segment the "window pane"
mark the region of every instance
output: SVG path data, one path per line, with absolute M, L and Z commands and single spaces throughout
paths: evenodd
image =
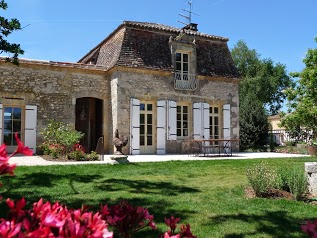
M 176 53 L 176 61 L 181 61 L 181 54 L 180 53 Z
M 217 114 L 218 114 L 219 110 L 219 108 L 217 107 L 214 108 L 214 113 Z
M 147 145 L 151 146 L 153 144 L 152 141 L 152 136 L 147 136 Z
M 212 113 L 214 111 L 212 109 L 214 108 L 210 107 L 209 109 L 209 113 Z
M 148 125 L 147 128 L 147 133 L 148 135 L 152 135 L 152 125 Z
M 143 146 L 145 145 L 145 137 L 144 136 L 140 136 L 140 145 Z
M 214 123 L 215 125 L 219 125 L 219 118 L 218 117 L 214 117 Z
M 184 106 L 183 109 L 183 113 L 187 113 L 188 111 L 188 106 Z
M 147 111 L 152 111 L 152 104 L 147 104 Z
M 145 110 L 145 104 L 141 103 L 140 106 L 140 110 L 143 111 Z
M 4 120 L 4 131 L 7 132 L 12 132 L 12 121 L 10 120 Z
M 188 124 L 184 122 L 183 124 L 183 128 L 188 128 Z
M 12 119 L 12 108 L 10 107 L 5 107 L 4 110 L 4 119 Z
M 21 121 L 17 120 L 16 120 L 14 121 L 13 122 L 13 132 L 20 132 L 21 130 Z
M 176 71 L 181 71 L 181 63 L 180 62 L 176 62 Z
M 150 124 L 151 126 L 152 122 L 152 114 L 148 114 L 147 117 L 147 124 Z
M 181 121 L 177 121 L 177 128 L 181 128 Z
M 140 114 L 140 124 L 144 124 L 145 122 L 145 115 L 144 114 Z
M 177 136 L 181 136 L 181 129 L 177 129 Z
M 188 62 L 188 54 L 183 54 L 183 62 Z
M 188 119 L 188 114 L 183 114 L 183 120 L 187 121 Z
M 181 106 L 177 106 L 177 112 L 181 112 Z
M 183 70 L 184 72 L 188 72 L 188 65 L 189 64 L 185 63 L 183 65 Z
M 184 129 L 183 132 L 183 136 L 188 136 L 188 129 Z
M 213 124 L 213 118 L 212 116 L 209 118 L 210 124 L 211 127 Z
M 214 135 L 216 136 L 217 135 L 218 137 L 219 133 L 219 127 L 217 126 L 215 126 L 215 131 Z
M 177 115 L 177 120 L 181 120 L 181 114 L 179 112 Z
M 13 108 L 13 119 L 21 119 L 21 108 Z
M 140 134 L 143 135 L 145 134 L 145 126 L 144 125 L 140 125 Z
M 4 143 L 9 146 L 12 145 L 12 133 L 4 133 Z

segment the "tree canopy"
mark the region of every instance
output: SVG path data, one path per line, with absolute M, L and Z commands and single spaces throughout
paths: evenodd
M 286 71 L 286 66 L 280 63 L 275 63 L 270 59 L 261 59 L 260 56 L 255 49 L 249 49 L 245 42 L 240 39 L 231 51 L 233 59 L 242 77 L 240 84 L 240 102 L 250 91 L 254 92 L 260 102 L 262 102 L 265 107 L 271 115 L 277 114 L 281 108 L 286 97 L 284 93 L 284 90 L 293 85 L 293 81 L 288 75 Z
M 302 60 L 305 64 L 305 68 L 300 72 L 295 72 L 290 75 L 296 78 L 299 78 L 295 86 L 289 88 L 286 92 L 289 103 L 288 102 L 289 110 L 289 114 L 285 115 L 282 119 L 282 126 L 283 126 L 290 130 L 292 130 L 295 124 L 297 128 L 301 128 L 310 131 L 310 136 L 316 139 L 317 137 L 317 48 L 313 49 L 308 49 L 305 58 Z M 317 36 L 315 40 L 317 44 Z
M 20 48 L 20 44 L 12 43 L 10 43 L 7 39 L 8 36 L 12 33 L 17 30 L 22 30 L 20 22 L 16 19 L 7 19 L 4 17 L 0 16 L 0 53 L 8 53 L 9 55 L 7 58 L 7 61 L 12 62 L 16 64 L 18 64 L 18 55 L 24 53 L 24 51 Z M 6 2 L 4 0 L 0 0 L 0 9 L 6 10 L 8 6 Z

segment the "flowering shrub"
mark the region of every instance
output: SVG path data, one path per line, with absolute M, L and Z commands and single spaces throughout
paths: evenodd
M 29 210 L 24 210 L 24 206 L 27 204 L 23 197 L 21 200 L 15 203 L 8 198 L 6 202 L 10 209 L 9 214 L 9 220 L 1 219 L 0 230 L 1 237 L 16 237 L 20 238 L 27 237 L 35 237 L 33 238 L 42 237 L 90 237 L 101 238 L 103 237 L 112 238 L 114 233 L 108 231 L 106 222 L 102 219 L 100 214 L 78 209 L 76 210 L 69 210 L 66 206 L 60 205 L 57 201 L 54 205 L 49 202 L 43 203 L 42 199 L 33 204 L 33 208 Z
M 167 232 L 160 236 L 160 238 L 196 238 L 196 236 L 195 236 L 191 233 L 190 226 L 188 223 L 187 225 L 181 224 L 180 227 L 180 233 L 175 234 L 176 227 L 177 229 L 177 224 L 180 220 L 180 218 L 174 218 L 172 215 L 171 218 L 165 218 L 165 222 L 168 227 L 170 228 Z
M 123 201 L 117 205 L 111 206 L 109 209 L 107 205 L 101 207 L 101 213 L 103 218 L 119 232 L 121 238 L 130 238 L 133 234 L 142 229 L 148 226 L 152 228 L 152 229 L 156 229 L 156 226 L 153 220 L 154 219 L 153 215 L 150 215 L 147 209 L 142 207 L 134 207 L 124 201 Z
M 78 160 L 85 160 L 85 152 L 83 146 L 77 143 L 78 144 L 73 145 L 73 146 L 72 150 L 68 153 L 68 157 L 71 159 Z
M 306 224 L 301 225 L 301 227 L 302 231 L 308 235 L 309 237 L 313 238 L 317 237 L 317 220 L 313 221 L 315 222 L 307 221 Z
M 254 166 L 247 169 L 247 177 L 249 181 L 257 196 L 261 196 L 266 193 L 270 190 L 276 188 L 278 188 L 279 184 L 277 173 L 271 168 L 269 168 L 268 164 L 264 162 L 262 162 L 259 164 Z
M 0 147 L 0 175 L 3 175 L 8 174 L 12 176 L 14 175 L 14 170 L 16 167 L 16 165 L 14 164 L 9 164 L 9 159 L 13 156 L 20 153 L 23 154 L 30 156 L 33 155 L 33 151 L 31 150 L 27 147 L 25 147 L 18 137 L 18 133 L 16 133 L 15 136 L 16 141 L 18 146 L 17 147 L 15 151 L 9 156 L 8 155 L 5 144 L 2 144 Z M 1 188 L 2 184 L 0 181 L 0 186 Z
M 51 143 L 45 142 L 41 145 L 41 147 L 43 150 L 43 154 L 52 156 L 53 158 L 57 158 L 65 154 L 65 147 L 63 145 L 55 143 L 49 144 Z
M 59 145 L 57 146 L 63 148 L 62 153 L 62 155 L 66 155 L 72 148 L 74 144 L 79 143 L 79 141 L 83 136 L 84 134 L 80 132 L 75 130 L 71 125 L 61 122 L 53 121 L 55 120 L 50 120 L 46 128 L 42 129 L 41 133 L 39 134 L 43 135 L 44 139 L 44 143 L 40 146 L 43 150 L 44 151 L 49 151 L 48 154 L 50 154 L 50 147 L 48 146 L 55 145 Z M 54 147 L 53 150 L 55 149 Z
M 108 226 L 112 226 L 119 234 L 120 238 L 132 238 L 133 234 L 146 227 L 156 229 L 153 215 L 150 215 L 147 209 L 139 206 L 134 207 L 124 201 L 116 205 L 109 207 L 106 205 L 101 207 L 100 211 L 95 213 L 89 211 L 85 208 L 79 209 L 68 209 L 66 205 L 62 205 L 58 202 L 52 203 L 48 201 L 44 203 L 42 198 L 37 202 L 34 203 L 31 209 L 25 209 L 26 204 L 24 197 L 16 202 L 10 199 L 5 200 L 9 210 L 7 218 L 0 218 L 0 238 L 24 238 L 28 237 L 37 238 L 47 237 L 54 238 L 113 238 L 115 233 L 108 231 Z M 8 157 L 5 144 L 0 146 L 0 176 L 5 174 L 14 175 L 15 164 L 9 164 L 9 158 L 18 153 L 29 155 L 34 153 L 20 141 L 16 133 L 15 136 L 18 146 L 15 152 Z M 190 225 L 180 225 L 180 233 L 174 234 L 175 230 L 180 219 L 171 217 L 170 219 L 165 219 L 166 224 L 170 227 L 170 230 L 160 237 L 165 238 L 197 238 L 191 234 Z M 83 151 L 80 145 L 75 147 L 80 151 Z

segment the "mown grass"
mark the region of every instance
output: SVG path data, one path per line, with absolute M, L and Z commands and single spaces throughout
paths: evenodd
M 26 197 L 29 206 L 42 197 L 47 200 L 64 202 L 68 207 L 79 208 L 82 204 L 91 205 L 93 210 L 97 210 L 100 204 L 115 204 L 122 200 L 126 200 L 135 205 L 147 207 L 154 216 L 159 229 L 155 232 L 142 231 L 138 237 L 158 237 L 159 233 L 165 230 L 164 217 L 171 215 L 181 218 L 181 222 L 190 223 L 194 234 L 201 238 L 227 237 L 305 237 L 300 228 L 300 223 L 308 219 L 317 218 L 317 207 L 303 202 L 282 200 L 273 200 L 260 198 L 252 199 L 247 199 L 243 190 L 248 184 L 246 173 L 247 168 L 263 161 L 259 159 L 249 160 L 194 161 L 151 163 L 140 163 L 121 165 L 78 165 L 19 167 L 15 170 L 16 177 L 3 177 L 2 181 L 4 185 L 0 192 L 5 198 L 9 197 L 15 199 Z M 265 159 L 271 166 L 304 167 L 304 161 L 317 161 L 314 157 L 304 157 L 306 158 Z M 4 216 L 6 206 L 3 201 L 0 205 L 0 214 Z

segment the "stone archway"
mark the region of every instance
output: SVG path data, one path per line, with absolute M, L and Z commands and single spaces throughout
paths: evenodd
M 76 99 L 75 115 L 75 129 L 84 133 L 84 137 L 81 139 L 80 144 L 84 146 L 86 153 L 96 149 L 97 144 L 98 140 L 103 134 L 103 100 L 95 98 L 89 97 L 85 97 Z

